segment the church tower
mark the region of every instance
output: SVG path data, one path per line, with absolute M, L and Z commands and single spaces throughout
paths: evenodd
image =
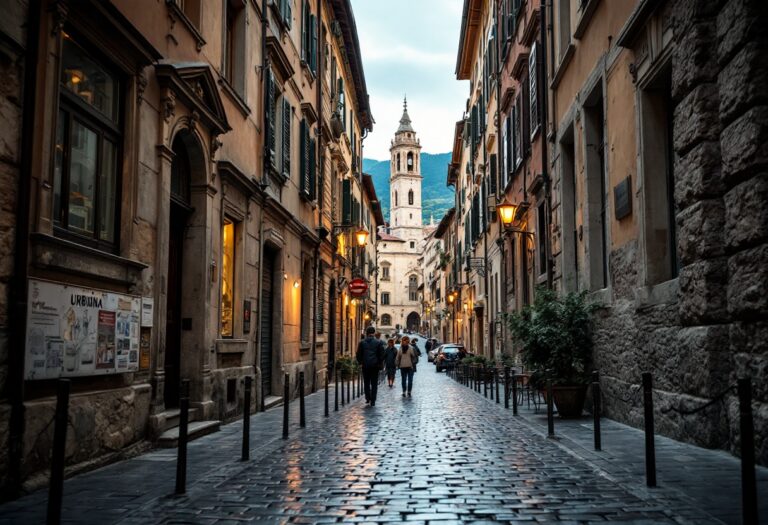
M 407 99 L 404 99 L 403 112 L 398 129 L 395 134 L 395 138 L 391 141 L 390 196 L 390 228 L 391 234 L 404 240 L 422 241 L 423 235 L 421 186 L 422 178 L 420 174 L 420 155 L 421 145 L 412 126 L 407 110 Z

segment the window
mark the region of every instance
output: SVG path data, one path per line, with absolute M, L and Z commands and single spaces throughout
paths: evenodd
M 268 73 L 267 86 L 268 94 L 267 117 L 267 140 L 268 149 L 266 162 L 274 173 L 281 175 L 287 180 L 291 176 L 290 156 L 292 107 L 285 96 L 278 90 L 274 76 L 270 69 Z
M 300 331 L 301 342 L 305 344 L 310 342 L 311 324 L 311 300 L 312 266 L 309 258 L 305 257 L 302 264 L 302 268 L 300 286 L 300 306 L 301 310 Z
M 384 305 L 389 305 L 390 303 L 390 293 L 388 292 L 382 292 L 381 297 L 381 304 Z
M 412 152 L 408 152 L 407 157 L 407 168 L 408 172 L 412 172 L 414 167 L 414 159 L 413 154 Z
M 385 281 L 389 281 L 390 279 L 390 264 L 386 263 L 382 263 L 382 271 L 381 280 Z
M 398 206 L 398 193 L 396 190 L 394 193 L 394 205 L 397 206 Z
M 229 219 L 225 218 L 222 228 L 221 279 L 221 296 L 220 301 L 221 323 L 221 336 L 224 338 L 232 338 L 234 335 L 234 325 L 235 261 L 235 223 Z
M 594 290 L 607 287 L 608 283 L 608 259 L 606 209 L 607 205 L 604 160 L 604 122 L 602 90 L 600 86 L 586 99 L 584 111 L 584 129 L 586 145 L 586 156 L 585 161 L 587 200 L 586 213 L 587 217 L 586 234 L 589 267 L 590 289 Z
M 172 0 L 184 14 L 193 25 L 198 28 L 200 27 L 200 4 L 201 0 Z
M 383 314 L 381 317 L 381 325 L 384 326 L 391 326 L 392 324 L 392 320 L 391 315 L 387 314 Z
M 303 118 L 300 124 L 300 193 L 305 199 L 314 200 L 316 196 L 316 143 L 315 138 L 311 136 L 310 126 Z
M 416 275 L 411 275 L 409 278 L 408 291 L 409 289 L 409 301 L 418 301 L 418 279 Z
M 400 170 L 400 155 L 398 152 L 396 159 L 396 168 L 399 173 Z
M 225 0 L 224 52 L 222 69 L 226 80 L 229 84 L 241 97 L 245 97 L 245 49 L 246 41 L 245 36 L 246 26 L 245 5 L 243 0 Z
M 122 132 L 120 118 L 120 83 L 118 77 L 68 35 L 64 36 L 62 51 L 59 94 L 60 106 L 57 125 L 54 158 L 54 224 L 64 232 L 74 235 L 82 242 L 113 251 L 116 243 L 116 223 L 118 216 L 119 158 Z
M 318 50 L 317 27 L 317 17 L 311 13 L 310 4 L 308 0 L 304 0 L 302 6 L 302 42 L 301 55 L 304 62 L 315 75 L 317 74 L 317 56 Z
M 532 138 L 539 130 L 539 115 L 538 71 L 537 56 L 538 46 L 535 41 L 530 49 L 529 64 L 529 100 L 530 134 Z
M 514 170 L 522 164 L 523 157 L 522 124 L 522 110 L 523 104 L 522 97 L 518 95 L 515 101 L 515 107 L 513 108 L 512 115 L 513 121 L 512 142 L 514 157 Z
M 415 241 L 410 241 L 410 248 L 413 249 L 415 248 Z
M 559 50 L 558 61 L 562 62 L 571 40 L 570 9 L 570 0 L 559 0 L 558 9 L 559 32 L 558 36 L 559 40 Z
M 408 203 L 409 205 L 413 205 L 414 203 L 414 194 L 413 190 L 409 190 L 408 195 Z
M 644 88 L 641 93 L 641 133 L 643 162 L 644 222 L 646 284 L 657 284 L 678 276 L 680 266 L 677 249 L 678 227 L 675 220 L 676 210 L 674 198 L 675 176 L 674 170 L 675 156 L 673 145 L 673 116 L 674 106 L 671 96 L 671 67 L 667 64 Z
M 291 28 L 292 22 L 292 4 L 293 0 L 275 0 L 276 4 L 278 7 L 281 16 L 281 20 L 288 30 L 292 29 Z
M 291 130 L 292 108 L 287 99 L 283 96 L 282 103 L 281 136 L 282 142 L 281 141 L 282 161 L 281 170 L 283 178 L 289 179 L 291 175 Z

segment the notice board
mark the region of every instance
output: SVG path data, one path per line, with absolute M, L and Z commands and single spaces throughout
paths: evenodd
M 30 380 L 123 373 L 139 370 L 139 350 L 141 301 L 140 297 L 34 279 L 29 279 L 25 368 L 25 378 Z

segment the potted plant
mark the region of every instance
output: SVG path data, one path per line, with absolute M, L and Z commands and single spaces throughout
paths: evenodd
M 577 417 L 581 415 L 591 370 L 591 361 L 593 345 L 591 335 L 593 313 L 599 305 L 587 302 L 586 292 L 570 293 L 560 298 L 554 291 L 541 288 L 537 290 L 534 303 L 525 307 L 522 311 L 510 314 L 508 322 L 512 336 L 521 347 L 522 358 L 526 368 L 532 371 L 530 382 L 533 387 L 543 388 L 547 380 L 552 382 L 554 402 L 562 418 Z
M 354 377 L 358 370 L 359 365 L 354 357 L 339 357 L 336 361 L 336 368 L 340 371 L 340 380 L 348 380 Z

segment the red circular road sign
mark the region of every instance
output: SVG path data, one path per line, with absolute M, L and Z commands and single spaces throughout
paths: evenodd
M 365 279 L 361 278 L 355 278 L 349 282 L 348 288 L 351 295 L 356 296 L 361 296 L 367 293 L 369 287 L 368 283 Z

